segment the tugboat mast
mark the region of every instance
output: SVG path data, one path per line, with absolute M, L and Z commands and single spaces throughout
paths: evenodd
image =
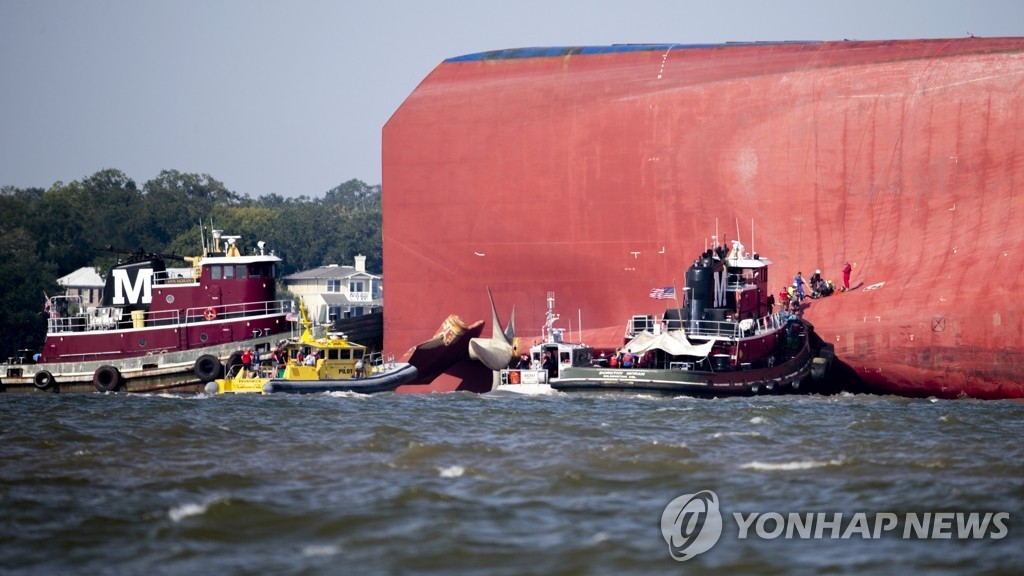
M 559 315 L 554 313 L 554 292 L 550 290 L 547 294 L 548 309 L 545 314 L 546 318 L 545 324 L 542 330 L 542 340 L 545 342 L 561 342 L 562 330 L 554 327 L 555 322 L 559 319 Z

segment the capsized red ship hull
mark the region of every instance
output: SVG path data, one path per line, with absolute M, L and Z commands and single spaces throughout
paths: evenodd
M 404 350 L 427 337 L 447 313 L 473 320 L 489 318 L 488 286 L 501 309 L 515 308 L 517 333 L 526 341 L 540 336 L 547 290 L 555 292 L 570 332 L 613 334 L 633 314 L 663 312 L 666 302 L 647 298 L 652 287 L 681 286 L 685 269 L 717 232 L 719 241 L 741 240 L 748 250 L 772 255 L 777 288 L 817 269 L 841 286 L 843 261 L 854 263 L 851 292 L 810 302 L 804 314 L 824 340 L 834 344 L 841 376 L 853 388 L 918 396 L 1008 398 L 1024 397 L 1024 307 L 1019 296 L 1024 263 L 1024 77 L 1024 38 L 968 38 L 963 39 L 733 44 L 708 46 L 652 45 L 508 50 L 449 59 L 430 73 L 388 121 L 383 132 L 384 258 L 388 289 L 384 347 Z
M 461 391 L 483 393 L 491 390 L 491 381 L 490 370 L 479 363 L 469 359 L 469 345 L 471 340 L 480 336 L 484 326 L 484 321 L 479 321 L 467 326 L 461 318 L 453 314 L 446 318 L 434 336 L 410 348 L 401 360 L 417 367 L 418 375 L 412 382 L 401 385 L 395 390 L 398 393 L 450 392 Z

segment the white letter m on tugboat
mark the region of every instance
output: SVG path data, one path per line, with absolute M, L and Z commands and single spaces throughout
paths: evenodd
M 714 274 L 714 296 L 713 307 L 718 308 L 726 306 L 726 283 L 727 281 L 726 272 L 723 270 Z
M 111 271 L 114 278 L 114 293 L 112 301 L 113 305 L 138 304 L 148 304 L 152 301 L 151 278 L 153 273 L 153 269 L 137 269 L 134 283 L 130 280 L 127 269 L 115 269 Z M 124 295 L 127 294 L 127 301 Z

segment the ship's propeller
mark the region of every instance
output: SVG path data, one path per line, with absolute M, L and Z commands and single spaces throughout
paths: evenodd
M 499 320 L 491 291 L 487 289 L 492 311 L 492 338 L 472 338 L 469 343 L 469 355 L 471 359 L 479 361 L 492 370 L 500 370 L 508 367 L 514 354 L 512 344 L 514 340 L 514 308 L 513 308 L 508 326 L 503 329 Z

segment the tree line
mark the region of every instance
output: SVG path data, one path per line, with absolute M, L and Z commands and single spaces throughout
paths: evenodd
M 117 169 L 105 169 L 79 181 L 54 183 L 49 189 L 0 186 L 0 282 L 0 359 L 5 360 L 21 349 L 39 350 L 45 338 L 44 294 L 52 296 L 61 292 L 57 279 L 84 266 L 94 266 L 102 277 L 119 256 L 103 249 L 109 247 L 165 254 L 200 255 L 202 234 L 209 240 L 210 224 L 230 235 L 240 235 L 243 246 L 254 246 L 260 239 L 283 260 L 282 275 L 328 264 L 352 265 L 355 254 L 365 254 L 367 271 L 382 270 L 382 234 L 381 187 L 352 179 L 326 192 L 322 198 L 302 196 L 287 198 L 274 194 L 253 199 L 230 190 L 211 176 L 167 170 L 140 186 Z

